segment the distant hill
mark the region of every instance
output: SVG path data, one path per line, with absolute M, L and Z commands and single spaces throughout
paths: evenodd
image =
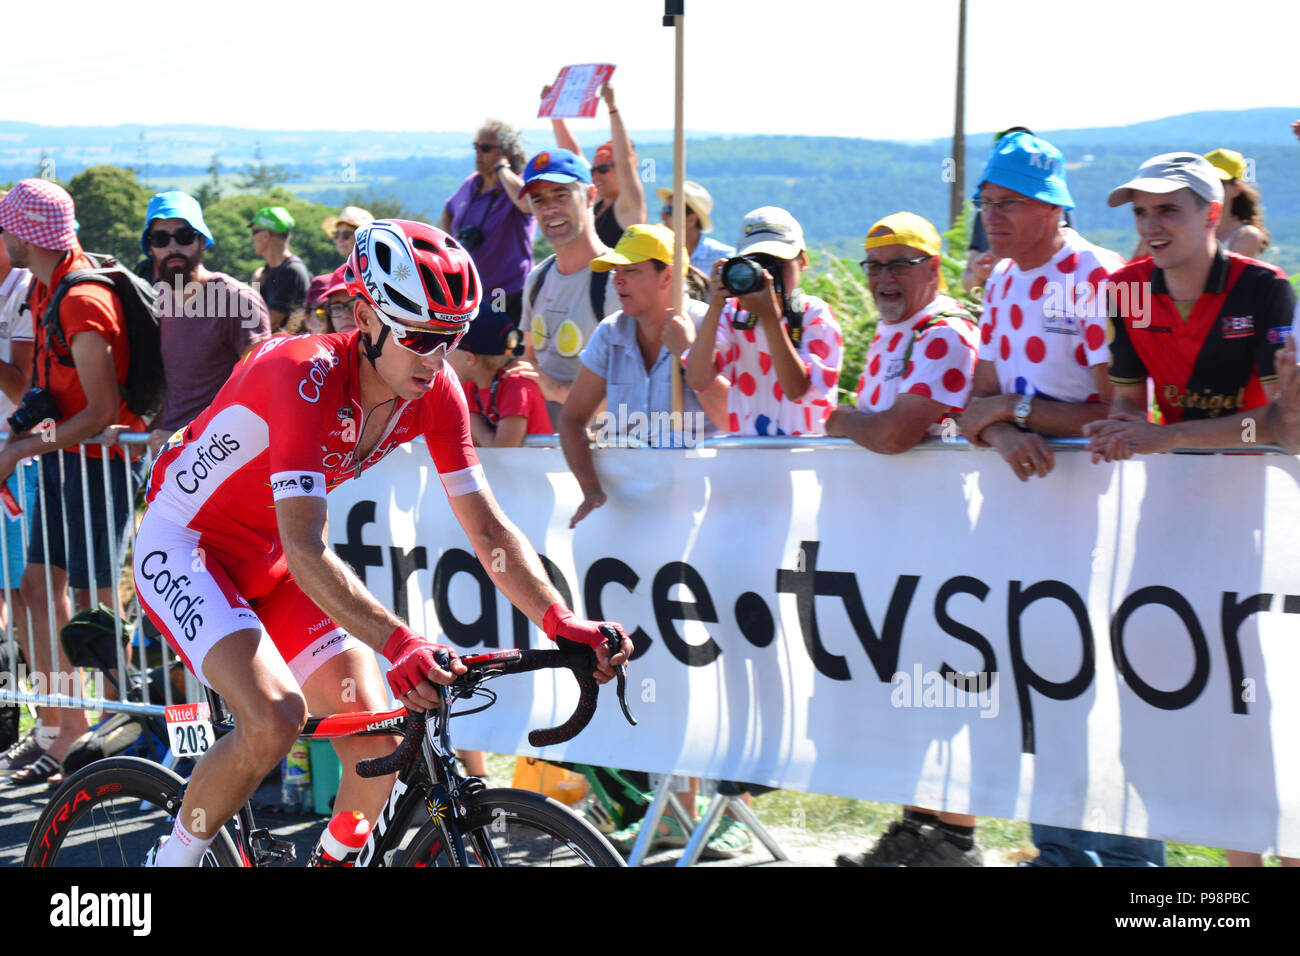
M 65 181 L 85 166 L 101 163 L 131 166 L 153 188 L 197 188 L 214 153 L 224 168 L 223 190 L 233 189 L 232 173 L 251 161 L 259 145 L 263 163 L 287 165 L 295 176 L 288 189 L 331 206 L 368 195 L 392 197 L 411 210 L 436 219 L 447 197 L 471 170 L 470 132 L 264 131 L 190 125 L 61 128 L 0 122 L 0 182 L 34 174 L 43 155 L 53 160 L 57 177 Z M 949 141 L 907 143 L 830 137 L 726 136 L 697 132 L 688 134 L 688 176 L 705 184 L 715 198 L 715 235 L 732 243 L 745 211 L 762 204 L 786 206 L 802 222 L 810 242 L 844 254 L 855 253 L 871 221 L 903 208 L 947 224 Z M 1110 209 L 1104 201 L 1110 189 L 1132 176 L 1142 161 L 1158 152 L 1186 149 L 1202 152 L 1225 145 L 1239 150 L 1253 160 L 1275 246 L 1269 256 L 1291 272 L 1300 271 L 1300 148 L 1289 129 L 1300 108 L 1190 113 L 1123 127 L 1041 131 L 1065 151 L 1080 227 L 1086 235 L 1126 255 L 1135 241 L 1128 208 Z M 672 183 L 671 146 L 667 130 L 636 131 L 650 218 L 657 219 L 659 201 L 654 188 Z M 987 156 L 992 134 L 969 134 L 966 164 L 970 192 Z M 531 150 L 553 144 L 549 128 L 526 132 Z M 584 134 L 584 145 L 593 146 L 604 137 L 595 129 Z

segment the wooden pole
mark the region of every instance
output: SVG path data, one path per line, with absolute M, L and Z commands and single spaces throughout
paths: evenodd
M 963 213 L 965 197 L 964 87 L 965 73 L 966 38 L 966 0 L 959 0 L 959 12 L 955 115 L 952 145 L 954 165 L 953 178 L 950 197 L 950 228 L 956 225 Z
M 684 301 L 685 278 L 689 255 L 684 241 L 686 212 L 684 197 L 685 164 L 684 117 L 684 15 L 679 12 L 672 16 L 675 36 L 675 100 L 673 196 L 672 228 L 674 235 L 674 248 L 672 301 L 677 314 L 685 316 Z M 679 356 L 673 356 L 671 378 L 672 427 L 675 434 L 674 445 L 683 430 L 683 371 Z

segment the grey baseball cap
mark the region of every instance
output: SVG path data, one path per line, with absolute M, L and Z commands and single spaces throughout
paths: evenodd
M 1168 193 L 1187 188 L 1206 201 L 1222 203 L 1224 197 L 1221 178 L 1216 168 L 1201 155 L 1188 152 L 1176 152 L 1154 156 L 1141 166 L 1135 178 L 1111 191 L 1108 198 L 1108 206 L 1115 207 L 1131 202 L 1135 191 L 1154 193 Z

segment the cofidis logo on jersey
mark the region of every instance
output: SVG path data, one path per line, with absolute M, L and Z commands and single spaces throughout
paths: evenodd
M 321 398 L 321 391 L 329 371 L 340 364 L 340 358 L 338 354 L 328 350 L 322 349 L 312 358 L 307 374 L 301 379 L 298 385 L 298 393 L 303 400 L 315 405 Z
M 185 467 L 176 472 L 176 483 L 180 490 L 188 495 L 193 495 L 198 491 L 202 483 L 214 472 L 216 463 L 222 462 L 241 447 L 240 442 L 229 432 L 219 435 L 214 435 L 195 445 L 193 461 L 185 463 Z

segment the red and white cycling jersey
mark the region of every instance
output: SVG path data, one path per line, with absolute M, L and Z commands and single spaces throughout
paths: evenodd
M 416 400 L 378 406 L 365 422 L 360 404 L 358 331 L 348 333 L 272 338 L 259 346 L 237 366 L 206 411 L 170 441 L 152 467 L 148 497 L 148 518 L 199 532 L 204 544 L 238 560 L 225 566 L 240 594 L 254 601 L 283 578 L 283 559 L 275 511 L 276 501 L 295 496 L 320 496 L 416 436 L 423 436 L 448 496 L 467 494 L 487 486 L 472 443 L 463 388 L 448 364 L 434 379 L 431 391 Z M 384 429 L 360 468 L 355 459 L 358 440 Z

